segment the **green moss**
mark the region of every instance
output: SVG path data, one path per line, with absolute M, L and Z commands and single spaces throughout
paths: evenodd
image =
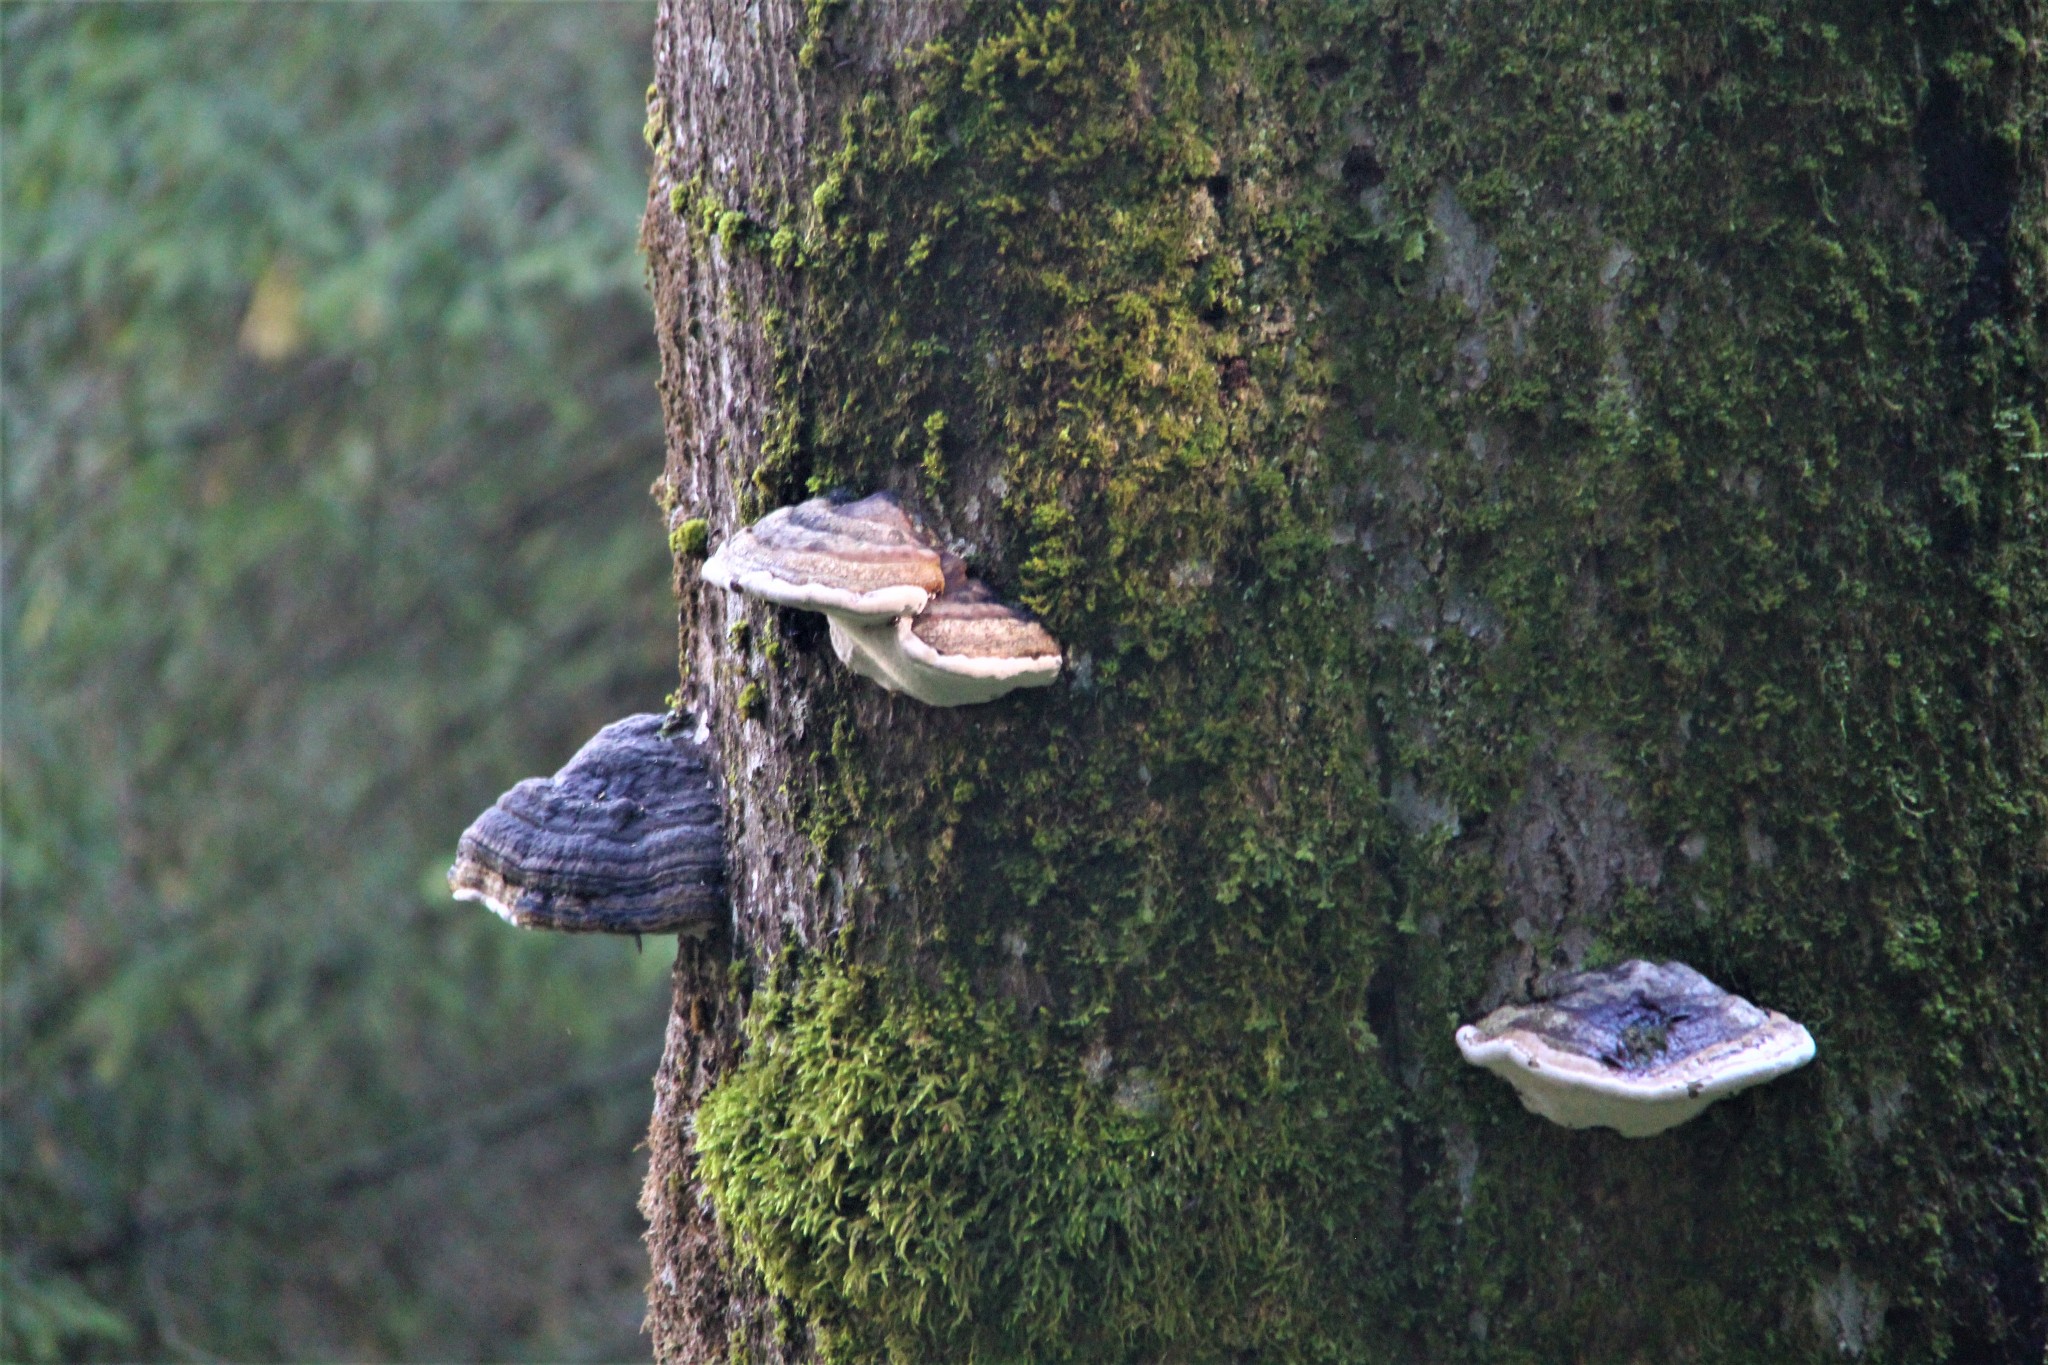
M 647 118 L 643 128 L 643 140 L 650 151 L 660 153 L 666 143 L 667 137 L 666 110 L 655 85 L 650 84 L 645 95 Z
M 1382 1174 L 1344 1136 L 1346 1114 L 1305 1111 L 1257 1093 L 1217 1112 L 1212 1090 L 1171 1075 L 1143 1080 L 1143 1103 L 1113 1065 L 1096 1077 L 1063 1030 L 1020 1030 L 1014 1004 L 980 999 L 958 978 L 935 988 L 847 964 L 807 974 L 793 994 L 767 993 L 754 1004 L 750 1065 L 709 1099 L 698 1115 L 699 1168 L 747 1254 L 762 1267 L 772 1288 L 803 1308 L 829 1359 L 1094 1360 L 1155 1354 L 1166 1341 L 1201 1359 L 1244 1345 L 1248 1310 L 1278 1308 L 1273 1286 L 1301 1275 L 1308 1256 L 1336 1253 L 1355 1282 L 1384 1269 L 1385 1248 L 1331 1245 L 1311 1227 L 1291 1227 L 1279 1195 L 1348 1204 Z M 1320 1344 L 1297 1323 L 1268 1318 L 1257 1333 L 1267 1347 L 1289 1339 L 1314 1356 Z
M 797 58 L 799 67 L 807 69 L 817 67 L 830 47 L 830 28 L 833 22 L 846 7 L 847 0 L 805 0 L 803 35 Z
M 742 250 L 772 250 L 778 252 L 778 264 L 783 264 L 780 253 L 786 250 L 788 243 L 760 221 L 747 208 L 724 203 L 708 186 L 700 173 L 680 182 L 671 188 L 668 199 L 670 211 L 704 238 L 717 240 L 728 252 Z
M 769 239 L 768 248 L 771 260 L 778 270 L 787 270 L 794 268 L 801 259 L 802 239 L 790 226 L 784 224 L 774 229 Z
M 678 523 L 670 533 L 669 545 L 672 555 L 679 559 L 691 559 L 704 557 L 708 547 L 708 524 L 704 518 L 688 518 Z
M 759 721 L 766 713 L 766 695 L 759 683 L 749 683 L 740 691 L 737 701 L 737 709 L 743 718 L 750 721 Z
M 719 212 L 716 220 L 715 234 L 730 251 L 766 241 L 767 234 L 745 210 L 727 209 Z
M 1812 1267 L 1845 1267 L 1894 1305 L 1872 1358 L 1933 1358 L 1991 1332 L 1984 1265 L 2038 1256 L 2048 1145 L 2043 884 L 2048 875 L 2048 461 L 2042 460 L 2044 342 L 2018 302 L 1965 328 L 1974 256 L 1901 179 L 1927 104 L 1905 50 L 1956 82 L 1965 134 L 1993 144 L 2042 110 L 2040 57 L 2001 38 L 2021 6 L 1950 18 L 1652 7 L 1628 19 L 1559 2 L 1476 10 L 1386 2 L 1245 15 L 1232 5 L 982 7 L 847 111 L 803 215 L 800 312 L 769 319 L 776 388 L 753 499 L 878 483 L 913 465 L 936 512 L 982 505 L 980 572 L 1039 611 L 1071 650 L 1071 682 L 900 734 L 855 724 L 848 691 L 818 690 L 788 800 L 825 876 L 890 851 L 888 873 L 848 874 L 848 942 L 791 965 L 699 1129 L 714 1200 L 748 1257 L 848 1358 L 1549 1359 L 1829 1357 Z M 1672 955 L 1816 1027 L 1819 1063 L 1649 1144 L 1547 1128 L 1458 1060 L 1451 1039 L 1516 943 L 1500 853 L 1537 773 L 1568 761 L 1615 796 L 1660 873 L 1589 911 L 1589 960 Z M 2011 231 L 2012 288 L 2037 305 L 2048 280 L 2037 175 Z M 1157 1134 L 1113 1100 L 1164 1097 Z M 1098 1088 L 1082 1063 L 1100 1045 L 1120 1078 Z
M 821 217 L 829 216 L 839 204 L 844 194 L 844 182 L 837 173 L 828 173 L 816 186 L 812 194 L 812 205 Z
M 944 434 L 946 426 L 946 414 L 941 410 L 932 412 L 921 425 L 924 438 L 921 467 L 927 486 L 936 487 L 943 484 L 946 474 L 946 463 L 944 445 Z

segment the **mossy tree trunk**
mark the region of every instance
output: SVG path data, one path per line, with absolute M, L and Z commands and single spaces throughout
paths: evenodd
M 2043 4 L 1325 2 L 985 4 L 666 0 L 649 128 L 658 163 L 646 227 L 658 307 L 686 693 L 720 745 L 735 862 L 733 933 L 683 950 L 651 1141 L 651 1322 L 662 1359 L 1185 1360 L 2040 1360 L 2048 1313 L 2048 476 Z M 1000 592 L 1035 608 L 1070 651 L 1059 686 L 950 712 L 891 697 L 836 665 L 821 621 L 702 588 L 698 544 L 812 492 L 889 488 L 921 508 Z M 1549 1126 L 1457 1056 L 1452 1029 L 1564 967 L 1675 957 L 1812 1028 L 1817 1063 L 1649 1141 Z

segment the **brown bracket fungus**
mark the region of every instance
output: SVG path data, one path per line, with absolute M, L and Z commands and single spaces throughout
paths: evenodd
M 1030 614 L 1001 601 L 979 580 L 967 579 L 947 588 L 922 614 L 875 626 L 845 626 L 834 620 L 831 633 L 835 651 L 853 671 L 928 705 L 947 707 L 985 703 L 1016 689 L 1049 685 L 1057 679 L 1062 663 L 1061 647 Z
M 904 509 L 894 495 L 886 492 L 842 504 L 820 497 L 776 511 L 727 538 L 700 570 L 703 581 L 789 607 L 825 612 L 836 620 L 869 625 L 920 612 L 945 586 L 948 555 L 920 522 Z
M 947 707 L 985 703 L 1019 688 L 1049 685 L 1063 665 L 1060 645 L 1030 614 L 1000 601 L 889 492 L 839 504 L 822 497 L 779 510 L 730 537 L 700 570 L 703 581 L 786 606 L 825 613 L 835 652 L 854 672 L 924 704 Z
M 1527 1109 L 1566 1127 L 1608 1126 L 1628 1137 L 1647 1137 L 1694 1117 L 1711 1103 L 1803 1065 L 1814 1056 L 1814 1042 L 1802 1024 L 1725 992 L 1684 963 L 1632 960 L 1612 968 L 1559 978 L 1548 998 L 1531 1004 L 1505 1006 L 1456 1032 L 1456 1040 L 1465 1060 L 1509 1079 Z
M 721 811 L 709 761 L 700 738 L 679 734 L 664 716 L 643 713 L 602 728 L 551 778 L 523 779 L 464 831 L 449 879 L 455 899 L 481 902 L 516 926 L 578 932 L 641 933 L 704 933 L 725 914 L 725 869 Z

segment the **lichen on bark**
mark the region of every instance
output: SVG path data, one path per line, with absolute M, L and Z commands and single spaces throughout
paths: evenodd
M 734 834 L 735 934 L 685 954 L 651 1146 L 652 1323 L 664 1357 L 983 1359 L 1619 1359 L 2024 1358 L 2041 1340 L 2048 971 L 2048 541 L 2041 7 L 1474 6 L 1370 0 L 1354 5 L 1181 4 L 664 8 L 649 221 L 671 440 L 663 497 L 718 538 L 765 509 L 828 489 L 895 488 L 1069 647 L 1062 686 L 952 713 L 925 712 L 838 671 L 816 620 L 705 592 L 679 559 L 685 684 L 722 746 Z M 1555 970 L 1671 956 L 1814 1029 L 1818 1063 L 1646 1143 L 1546 1127 L 1456 1057 L 1451 1029 Z

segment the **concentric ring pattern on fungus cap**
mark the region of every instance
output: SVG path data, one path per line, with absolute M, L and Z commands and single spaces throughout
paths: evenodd
M 1607 1126 L 1629 1137 L 1649 1136 L 1691 1119 L 1713 1102 L 1802 1066 L 1814 1056 L 1814 1040 L 1800 1023 L 1724 991 L 1685 963 L 1632 960 L 1609 969 L 1559 978 L 1544 1001 L 1504 1007 L 1457 1031 L 1456 1042 L 1467 1061 L 1509 1079 L 1527 1109 L 1566 1127 Z
M 481 902 L 516 926 L 578 932 L 653 933 L 705 931 L 725 915 L 725 865 L 722 814 L 710 763 L 700 737 L 676 733 L 661 715 L 643 714 L 604 727 L 551 778 L 525 779 L 506 792 L 463 833 L 449 878 L 455 898 Z
M 969 578 L 950 588 L 916 618 L 900 618 L 890 625 L 859 627 L 833 626 L 833 643 L 842 661 L 856 672 L 926 704 L 947 707 L 985 703 L 1019 688 L 1046 686 L 1057 679 L 1063 661 L 1059 644 L 1031 615 L 998 599 L 981 581 Z
M 789 607 L 819 611 L 852 624 L 876 624 L 920 612 L 946 587 L 946 554 L 931 533 L 888 492 L 840 504 L 823 497 L 778 510 L 729 536 L 699 571 L 705 582 Z

